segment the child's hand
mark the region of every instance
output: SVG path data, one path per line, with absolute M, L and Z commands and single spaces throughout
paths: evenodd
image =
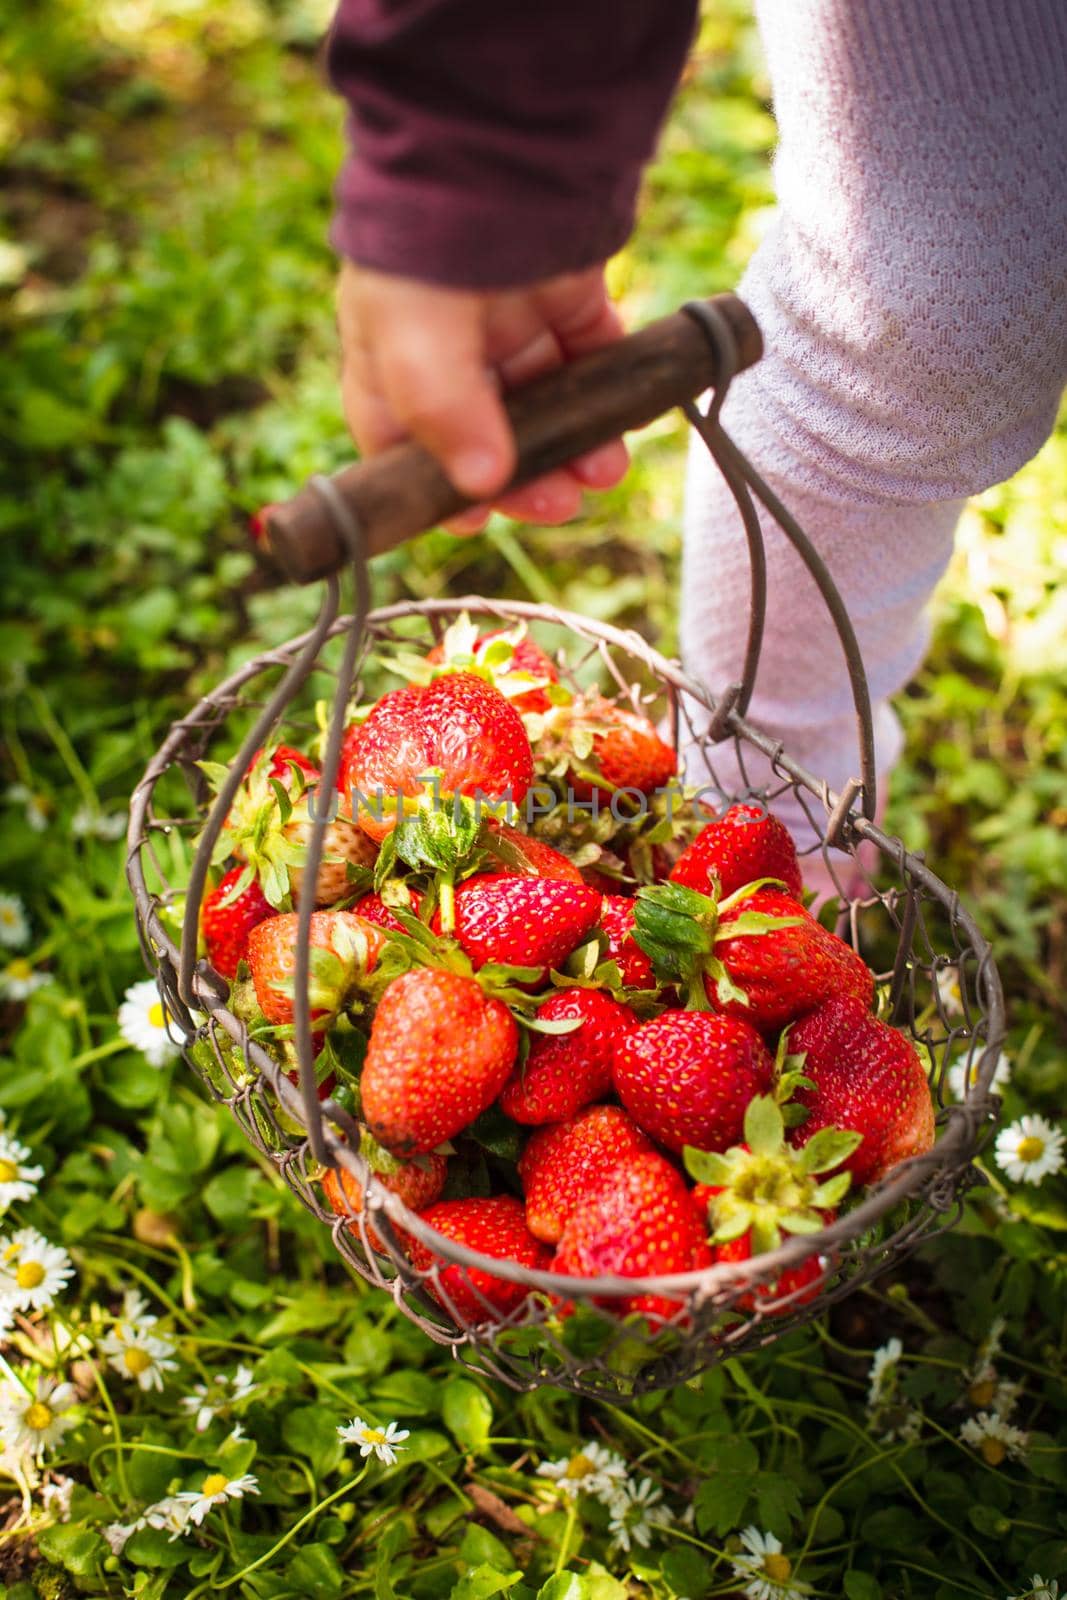
M 552 279 L 525 288 L 500 291 L 456 290 L 378 273 L 346 261 L 339 276 L 338 309 L 343 361 L 342 386 L 346 417 L 355 440 L 368 457 L 409 436 L 419 441 L 437 458 L 459 491 L 484 503 L 453 520 L 455 531 L 474 532 L 486 523 L 490 503 L 514 471 L 515 445 L 500 398 L 500 389 L 513 387 L 622 336 L 621 321 L 608 299 L 601 267 Z M 619 439 L 495 502 L 511 516 L 544 523 L 562 523 L 578 513 L 584 487 L 607 488 L 624 476 L 628 460 L 625 445 Z

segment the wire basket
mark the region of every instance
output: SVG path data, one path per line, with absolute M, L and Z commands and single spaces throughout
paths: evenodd
M 751 625 L 742 676 L 713 695 L 637 634 L 546 606 L 469 597 L 398 604 L 368 613 L 365 553 L 405 535 L 373 532 L 365 479 L 374 463 L 310 485 L 296 501 L 270 514 L 271 542 L 297 577 L 318 576 L 345 558 L 354 575 L 356 610 L 341 616 L 338 580 L 330 576 L 318 622 L 309 632 L 243 666 L 172 727 L 131 798 L 128 870 L 145 955 L 193 1070 L 304 1205 L 331 1229 L 338 1252 L 358 1275 L 381 1290 L 434 1341 L 518 1389 L 550 1384 L 593 1396 L 644 1392 L 681 1382 L 731 1355 L 770 1343 L 881 1273 L 957 1216 L 996 1108 L 990 1087 L 1005 1028 L 1001 986 L 989 947 L 955 893 L 874 821 L 875 783 L 869 698 L 855 636 L 831 580 L 801 530 L 720 429 L 718 413 L 732 374 L 759 354 L 748 312 L 732 297 L 719 297 L 670 318 L 692 359 L 684 372 L 672 346 L 668 387 L 713 454 L 734 493 L 747 531 L 752 562 Z M 322 768 L 323 792 L 332 790 L 348 707 L 383 646 L 433 643 L 462 611 L 497 627 L 520 621 L 568 644 L 560 676 L 576 688 L 594 681 L 669 723 L 690 764 L 726 803 L 755 796 L 769 806 L 794 796 L 842 893 L 847 938 L 873 964 L 885 997 L 884 1013 L 927 1053 L 939 1134 L 934 1149 L 901 1165 L 816 1238 L 819 1280 L 779 1293 L 783 1273 L 812 1259 L 813 1238 L 796 1237 L 748 1261 L 659 1278 L 570 1278 L 481 1254 L 439 1234 L 381 1183 L 357 1152 L 360 1127 L 336 1100 L 317 1098 L 307 997 L 311 903 L 302 906 L 295 981 L 296 1082 L 229 1007 L 230 987 L 197 953 L 197 927 L 213 846 L 251 756 L 284 719 L 286 737 L 315 728 L 314 703 L 332 697 Z M 765 604 L 762 538 L 752 496 L 769 510 L 799 551 L 827 601 L 842 640 L 857 713 L 861 774 L 838 795 L 744 718 L 757 667 Z M 526 478 L 575 453 L 574 423 L 564 415 L 553 442 L 527 454 L 530 390 L 512 408 Z M 632 364 L 623 411 L 579 398 L 582 410 L 600 412 L 598 429 L 579 435 L 581 450 L 636 422 Z M 425 526 L 458 508 L 448 484 L 423 460 L 416 462 L 437 501 L 407 506 L 407 520 Z M 359 1215 L 335 1215 L 321 1184 L 330 1168 L 348 1172 L 364 1191 Z M 849 901 L 850 860 L 862 840 L 879 855 L 881 889 Z M 520 1286 L 507 1316 L 485 1295 L 482 1274 Z M 231 778 L 211 804 L 200 760 L 229 761 Z M 327 821 L 324 807 L 312 830 L 306 875 L 315 880 Z M 769 764 L 772 781 L 735 790 L 756 752 Z M 542 380 L 544 416 L 568 411 L 557 380 Z M 948 1065 L 966 1062 L 965 1093 L 958 1100 L 947 1091 Z M 654 1295 L 656 1312 L 623 1316 L 623 1301 Z M 433 1252 L 430 1266 L 416 1269 L 409 1254 L 412 1237 Z M 711 406 L 701 413 L 691 400 L 710 380 L 716 380 Z M 644 395 L 642 421 L 662 410 L 660 391 Z M 407 467 L 393 476 L 411 485 L 413 447 L 405 447 Z M 592 390 L 604 389 L 592 357 Z M 618 346 L 610 389 L 618 393 Z M 694 364 L 694 331 L 704 364 Z

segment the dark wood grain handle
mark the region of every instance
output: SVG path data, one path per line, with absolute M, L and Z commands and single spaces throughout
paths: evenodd
M 505 404 L 517 444 L 517 468 L 508 488 L 516 488 L 699 395 L 720 377 L 715 347 L 696 317 L 683 311 L 658 321 L 601 350 L 566 365 L 506 395 Z M 349 557 L 339 524 L 346 512 L 360 531 L 366 556 L 379 554 L 456 514 L 471 504 L 452 484 L 437 461 L 422 447 L 410 441 L 340 470 L 325 484 L 313 480 L 289 501 L 264 508 L 254 524 L 259 541 L 293 581 L 304 583 L 336 573 Z M 759 328 L 747 307 L 735 295 L 723 294 L 708 302 L 728 325 L 735 344 L 737 371 L 753 365 L 763 352 Z

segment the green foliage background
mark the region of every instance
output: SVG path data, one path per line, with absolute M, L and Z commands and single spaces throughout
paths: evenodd
M 114 1018 L 125 987 L 141 976 L 120 845 L 72 833 L 73 813 L 119 810 L 166 725 L 235 664 L 305 626 L 316 598 L 281 586 L 248 549 L 246 514 L 351 454 L 339 410 L 326 223 L 342 120 L 315 69 L 324 6 L 292 0 L 48 0 L 9 14 L 0 42 L 0 311 L 8 354 L 0 374 L 4 622 L 0 626 L 4 782 L 40 797 L 49 825 L 32 829 L 23 799 L 8 797 L 0 832 L 0 878 L 31 910 L 34 962 L 53 977 L 27 1004 L 5 1007 L 0 1107 L 48 1171 L 28 1218 L 72 1251 L 79 1273 L 63 1313 L 95 1327 L 121 1286 L 140 1283 L 182 1342 L 181 1388 L 243 1358 L 256 1368 L 239 1462 L 214 1432 L 197 1440 L 173 1403 L 112 1383 L 59 1455 L 78 1482 L 70 1524 L 0 1534 L 0 1596 L 21 1600 L 79 1592 L 189 1598 L 229 1584 L 244 1597 L 341 1596 L 620 1600 L 626 1593 L 680 1599 L 734 1591 L 729 1556 L 746 1522 L 775 1532 L 815 1594 L 943 1600 L 1026 1592 L 1032 1574 L 1067 1575 L 1066 1185 L 980 1191 L 954 1234 L 813 1329 L 672 1394 L 613 1408 L 548 1392 L 520 1397 L 454 1370 L 383 1302 L 349 1284 L 329 1245 L 179 1068 L 162 1074 L 121 1043 Z M 968 511 L 951 573 L 939 592 L 930 659 L 901 703 L 910 743 L 894 782 L 889 824 L 967 896 L 997 948 L 1013 1016 L 1007 1114 L 1062 1109 L 1067 859 L 1064 747 L 1067 611 L 1056 581 L 1067 546 L 1067 431 L 1061 430 L 1032 465 Z M 640 233 L 612 270 L 634 322 L 735 282 L 771 203 L 768 94 L 747 7 L 714 6 L 647 186 Z M 574 527 L 518 530 L 501 521 L 472 542 L 431 534 L 376 567 L 377 599 L 471 591 L 545 600 L 638 628 L 672 649 L 684 439 L 668 420 L 642 437 L 630 477 Z M 603 1510 L 555 1506 L 533 1468 L 601 1437 L 696 1515 L 628 1556 L 608 1543 Z M 259 1475 L 263 1496 L 209 1529 L 204 1547 L 144 1534 L 116 1561 L 95 1530 L 219 1461 Z M 994 1315 L 1007 1319 L 1003 1374 L 1026 1384 L 1018 1421 L 1033 1434 L 1027 1460 L 994 1468 L 958 1441 L 970 1365 Z M 864 1412 L 868 1356 L 892 1334 L 903 1339 L 902 1393 L 927 1415 L 918 1443 L 885 1442 Z M 413 1429 L 401 1463 L 357 1477 L 333 1430 L 356 1412 Z M 0 1478 L 0 1531 L 18 1517 Z M 62 1366 L 58 1346 L 15 1348 Z M 489 1489 L 525 1527 L 484 1507 Z

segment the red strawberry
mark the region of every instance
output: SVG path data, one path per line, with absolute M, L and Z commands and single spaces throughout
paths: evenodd
M 614 960 L 618 966 L 624 986 L 636 989 L 656 989 L 657 983 L 651 959 L 633 938 L 635 922 L 635 901 L 622 895 L 604 894 L 599 924 L 607 936 L 609 959 Z
M 385 939 L 380 931 L 348 911 L 312 913 L 310 925 L 311 963 L 309 977 L 309 997 L 313 1022 L 335 1015 L 349 1004 L 375 966 Z M 248 940 L 247 957 L 258 1003 L 267 1020 L 276 1025 L 291 1024 L 294 1018 L 292 986 L 296 960 L 298 913 L 277 914 L 253 928 Z
M 648 795 L 666 786 L 677 772 L 677 753 L 661 739 L 650 720 L 627 707 L 618 705 L 591 691 L 551 715 L 554 719 L 550 741 L 564 740 L 577 755 L 566 776 L 575 798 L 587 801 L 596 792 L 601 803 L 607 805 L 616 791 L 627 787 Z
M 526 1197 L 526 1221 L 533 1235 L 552 1244 L 558 1240 L 568 1218 L 579 1204 L 588 1199 L 634 1155 L 652 1153 L 655 1148 L 621 1108 L 610 1105 L 588 1106 L 566 1122 L 538 1129 L 528 1140 L 518 1166 Z
M 564 855 L 536 836 L 523 833 L 518 829 L 494 817 L 488 817 L 486 821 L 490 849 L 502 860 L 499 870 L 578 884 L 585 883 L 582 872 Z
M 239 962 L 245 958 L 249 933 L 256 925 L 275 914 L 274 909 L 266 899 L 254 877 L 235 895 L 233 890 L 247 870 L 242 867 L 235 867 L 225 874 L 217 886 L 204 898 L 201 914 L 201 923 L 208 959 L 220 975 L 229 980 L 235 979 Z
M 762 1030 L 773 1030 L 806 1013 L 833 995 L 846 995 L 856 1000 L 866 1012 L 874 999 L 874 977 L 858 953 L 835 934 L 826 929 L 785 892 L 765 888 L 744 899 L 720 918 L 714 952 L 725 968 L 731 985 L 746 997 L 722 998 L 711 975 L 704 980 L 709 999 L 725 1014 L 743 1018 Z M 800 916 L 799 924 L 731 937 L 731 927 L 750 913 L 775 917 Z
M 359 824 L 373 838 L 382 839 L 396 823 L 397 795 L 412 797 L 434 793 L 428 774 L 438 772 L 436 793 L 443 799 L 458 794 L 490 801 L 505 799 L 520 805 L 533 779 L 533 762 L 529 742 L 519 714 L 492 685 L 471 673 L 457 672 L 436 679 L 427 686 L 400 689 L 383 696 L 364 722 L 348 730 L 342 752 L 341 770 L 345 794 L 355 796 Z
M 675 882 L 639 890 L 636 906 L 636 937 L 651 957 L 659 980 L 685 986 L 692 1006 L 711 1004 L 716 1011 L 746 1021 L 762 1031 L 773 1030 L 813 1009 L 831 995 L 845 993 L 871 1005 L 874 993 L 874 977 L 859 955 L 834 934 L 826 930 L 792 896 L 775 889 L 741 890 L 721 902 Z
M 681 1273 L 705 1267 L 711 1264 L 711 1254 L 688 1188 L 674 1167 L 660 1154 L 633 1155 L 611 1179 L 576 1207 L 564 1225 L 552 1270 L 568 1275 L 590 1277 L 606 1274 L 639 1277 Z M 621 1316 L 635 1311 L 669 1319 L 677 1313 L 683 1300 L 660 1296 L 637 1295 L 602 1301 Z
M 370 922 L 391 932 L 402 933 L 406 930 L 391 906 L 376 892 L 364 896 L 352 906 L 353 911 L 366 921 Z M 410 915 L 417 917 L 422 898 L 418 891 L 408 888 L 408 902 L 404 908 Z
M 552 704 L 545 683 L 558 684 L 559 675 L 555 664 L 526 633 L 522 624 L 512 629 L 499 629 L 480 636 L 469 619 L 461 618 L 427 654 L 426 660 L 434 665 L 443 664 L 447 670 L 470 670 L 484 676 L 504 695 L 520 714 L 547 712 Z M 534 687 L 526 689 L 522 686 L 526 680 L 534 680 Z
M 361 1143 L 361 1151 L 375 1170 L 379 1183 L 399 1197 L 411 1211 L 420 1211 L 437 1200 L 444 1186 L 448 1161 L 443 1155 L 429 1154 L 412 1161 L 400 1161 L 390 1157 L 383 1162 L 365 1149 Z M 363 1210 L 363 1187 L 357 1178 L 345 1169 L 327 1169 L 321 1182 L 329 1204 L 337 1215 L 353 1217 L 348 1229 L 357 1238 L 361 1238 L 359 1218 Z M 372 1249 L 385 1253 L 385 1246 L 373 1228 L 367 1224 L 367 1241 Z M 398 1239 L 407 1249 L 412 1237 L 396 1229 Z
M 586 886 L 554 880 L 490 873 L 470 877 L 455 888 L 453 935 L 477 969 L 488 962 L 540 968 L 558 967 L 595 926 L 599 916 L 601 896 Z M 442 912 L 439 907 L 432 922 L 433 932 L 442 933 Z
M 421 1213 L 425 1222 L 451 1240 L 479 1253 L 542 1271 L 548 1266 L 549 1250 L 527 1230 L 522 1202 L 511 1196 L 496 1196 L 440 1201 Z M 449 1263 L 412 1237 L 409 1252 L 413 1265 L 423 1273 L 438 1263 L 440 1270 L 437 1280 L 429 1279 L 424 1287 L 461 1323 L 474 1325 L 510 1315 L 524 1300 L 527 1292 L 523 1284 L 502 1279 L 479 1268 L 465 1268 Z
M 817 1297 L 827 1270 L 816 1252 L 796 1266 L 786 1270 L 776 1279 L 755 1285 L 753 1289 L 740 1295 L 736 1303 L 739 1309 L 750 1310 L 759 1305 L 764 1316 L 788 1315 Z M 714 1245 L 714 1263 L 741 1263 L 749 1260 L 752 1255 L 751 1234 L 744 1234 L 730 1241 Z M 826 1223 L 833 1220 L 833 1213 L 826 1214 Z
M 770 878 L 783 880 L 787 893 L 799 898 L 802 891 L 801 874 L 792 838 L 780 821 L 758 805 L 734 804 L 721 817 L 707 824 L 680 857 L 669 874 L 671 880 L 722 900 L 755 879 Z
M 810 1111 L 806 1122 L 790 1131 L 790 1142 L 802 1148 L 817 1131 L 830 1125 L 862 1133 L 862 1142 L 840 1168 L 851 1171 L 855 1185 L 879 1182 L 896 1164 L 931 1149 L 935 1138 L 934 1109 L 926 1072 L 910 1038 L 870 1014 L 862 1002 L 844 995 L 826 1002 L 792 1027 L 787 1041 L 790 1054 L 804 1053 L 803 1073 L 817 1085 L 813 1090 L 798 1087 L 793 1098 Z
M 427 1153 L 465 1128 L 493 1103 L 510 1076 L 518 1044 L 517 1026 L 504 1003 L 486 997 L 476 980 L 445 971 L 422 967 L 403 974 L 386 987 L 375 1014 L 361 1080 L 362 1115 L 375 1138 L 390 1151 L 404 1155 Z
M 536 1018 L 543 1023 L 578 1018 L 581 1025 L 572 1032 L 557 1034 L 534 1034 L 526 1061 L 514 1073 L 499 1097 L 502 1111 L 520 1123 L 530 1125 L 559 1122 L 610 1092 L 612 1081 L 612 1047 L 617 1038 L 637 1024 L 635 1013 L 600 990 L 576 988 L 557 991 L 539 1006 Z
M 616 1041 L 614 1048 L 614 1081 L 617 1092 L 634 1121 L 656 1140 L 679 1153 L 686 1144 L 702 1150 L 721 1151 L 734 1144 L 742 1132 L 745 1110 L 752 1097 L 771 1085 L 774 1063 L 760 1036 L 747 1023 L 705 1012 L 668 1010 Z
M 259 751 L 251 764 L 228 816 L 217 850 L 234 857 L 253 868 L 267 901 L 277 909 L 299 901 L 320 776 L 319 769 L 302 753 L 285 745 Z M 348 865 L 370 866 L 376 857 L 376 847 L 352 821 L 348 798 L 338 792 L 329 802 L 337 811 L 326 827 L 322 857 L 315 885 L 315 905 L 326 906 L 346 897 L 349 892 Z M 216 780 L 225 775 L 224 767 L 207 769 Z

